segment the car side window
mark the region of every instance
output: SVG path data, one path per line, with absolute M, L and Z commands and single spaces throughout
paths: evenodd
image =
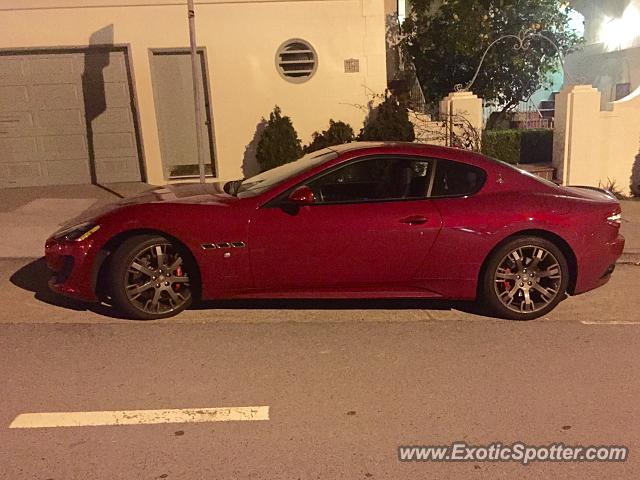
M 448 160 L 438 159 L 437 162 L 433 186 L 431 193 L 431 198 L 446 197 L 468 196 L 477 193 L 482 187 L 486 179 L 486 173 L 480 168 L 470 165 Z
M 316 196 L 316 203 L 344 203 L 401 200 L 426 198 L 433 167 L 433 160 L 405 157 L 379 157 L 370 159 L 355 161 L 307 183 Z

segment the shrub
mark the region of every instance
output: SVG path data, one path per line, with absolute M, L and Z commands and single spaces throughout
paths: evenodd
M 301 143 L 289 117 L 281 115 L 281 109 L 276 105 L 263 131 L 256 152 L 256 158 L 263 172 L 284 164 L 294 161 L 300 158 L 302 154 Z
M 482 146 L 482 153 L 490 157 L 512 164 L 516 164 L 520 163 L 520 137 L 519 130 L 487 130 L 483 133 Z
M 530 130 L 487 130 L 483 133 L 482 152 L 486 155 L 511 164 L 544 163 L 551 163 L 553 152 L 553 130 L 549 129 L 532 129 Z
M 308 146 L 304 147 L 304 153 L 308 153 L 323 149 L 334 145 L 338 145 L 351 142 L 354 140 L 354 133 L 352 127 L 344 122 L 338 121 L 337 122 L 331 119 L 329 122 L 329 128 L 321 133 L 315 131 L 312 135 L 312 141 Z
M 618 186 L 616 181 L 609 178 L 607 178 L 607 183 L 599 182 L 598 187 L 599 188 L 606 190 L 611 193 L 619 200 L 624 200 L 628 198 L 622 190 Z
M 366 141 L 406 141 L 413 142 L 415 139 L 414 127 L 409 118 L 407 109 L 399 103 L 397 98 L 392 95 L 386 95 L 385 100 L 371 111 L 359 135 L 359 140 Z

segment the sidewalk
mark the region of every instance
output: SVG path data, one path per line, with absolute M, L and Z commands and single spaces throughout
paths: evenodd
M 625 248 L 623 256 L 619 262 L 632 263 L 640 263 L 640 201 L 621 201 L 622 213 L 622 218 L 621 234 L 626 238 Z
M 151 188 L 147 183 L 122 183 L 120 184 L 110 184 L 103 187 L 92 185 L 76 185 L 66 186 L 0 189 L 0 258 L 37 258 L 44 255 L 44 244 L 47 238 L 63 224 L 87 210 L 104 204 L 113 202 Z

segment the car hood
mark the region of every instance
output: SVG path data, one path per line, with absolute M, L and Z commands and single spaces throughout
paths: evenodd
M 92 208 L 65 223 L 62 228 L 75 224 L 92 221 L 113 211 L 131 206 L 147 204 L 170 203 L 203 204 L 225 206 L 238 201 L 237 197 L 225 193 L 224 188 L 225 182 L 203 184 L 197 183 L 187 183 L 166 185 L 161 187 L 155 187 L 134 196 L 125 198 L 116 202 Z
M 144 204 L 149 203 L 177 203 L 200 204 L 228 204 L 237 201 L 237 197 L 227 194 L 224 190 L 224 186 L 226 182 L 218 182 L 214 183 L 187 183 L 166 185 L 161 187 L 157 187 L 132 197 L 124 199 L 115 204 L 119 206 Z

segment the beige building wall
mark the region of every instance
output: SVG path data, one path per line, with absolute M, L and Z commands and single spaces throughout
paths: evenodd
M 558 171 L 558 176 L 565 185 L 606 186 L 611 182 L 615 182 L 617 188 L 626 194 L 630 194 L 631 176 L 640 163 L 640 95 L 623 101 L 615 102 L 610 111 L 601 111 L 601 92 L 589 85 L 570 86 L 558 95 L 556 106 L 556 120 L 554 134 L 554 153 L 553 162 Z
M 216 144 L 218 178 L 222 180 L 241 178 L 245 148 L 253 139 L 258 123 L 278 104 L 286 115 L 290 116 L 303 142 L 309 141 L 312 131 L 326 129 L 330 118 L 350 123 L 357 133 L 362 124 L 365 113 L 355 105 L 366 105 L 373 93 L 383 93 L 386 87 L 386 76 L 384 0 L 295 0 L 291 1 L 195 0 L 198 44 L 206 49 Z M 150 49 L 184 48 L 189 46 L 186 1 L 156 0 L 3 0 L 0 4 L 0 50 L 52 47 L 71 47 L 88 46 L 91 34 L 113 24 L 114 45 L 129 45 L 140 120 L 140 126 L 148 182 L 155 184 L 164 184 L 150 67 Z M 318 58 L 318 69 L 310 80 L 301 84 L 288 83 L 279 75 L 275 65 L 276 50 L 284 42 L 293 38 L 303 38 L 315 48 Z M 360 59 L 360 73 L 344 73 L 344 59 Z

